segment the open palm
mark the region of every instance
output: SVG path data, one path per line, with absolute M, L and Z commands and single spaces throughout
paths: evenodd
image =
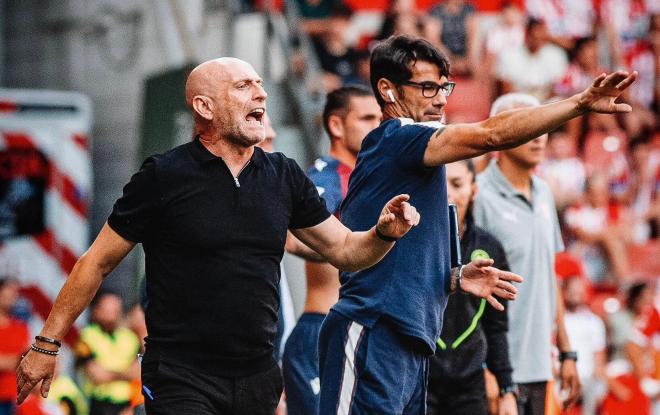
M 603 73 L 595 79 L 591 86 L 582 92 L 580 98 L 580 108 L 586 111 L 601 113 L 624 113 L 632 111 L 632 107 L 627 104 L 614 102 L 623 92 L 627 88 L 637 79 L 637 72 L 630 73 L 623 71 L 618 71 L 608 74 Z

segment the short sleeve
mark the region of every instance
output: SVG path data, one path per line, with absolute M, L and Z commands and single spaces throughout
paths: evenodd
M 435 132 L 445 127 L 440 123 L 430 122 L 428 123 L 417 123 L 404 125 L 394 131 L 387 139 L 388 152 L 392 156 L 396 158 L 398 164 L 402 167 L 408 169 L 421 169 L 425 168 L 423 161 L 425 152 L 428 146 L 429 141 Z
M 288 159 L 290 166 L 291 182 L 293 186 L 292 193 L 292 212 L 289 224 L 289 228 L 294 229 L 306 228 L 316 226 L 331 216 L 323 200 L 320 196 L 314 184 L 305 174 L 295 161 Z
M 326 165 L 321 171 L 315 167 L 308 170 L 308 176 L 315 186 L 319 194 L 325 201 L 326 207 L 329 212 L 333 214 L 338 212 L 342 199 L 341 187 L 338 176 Z
M 108 219 L 109 226 L 121 236 L 130 241 L 138 243 L 147 239 L 152 228 L 152 223 L 157 216 L 159 195 L 155 172 L 155 162 L 154 158 L 148 158 L 142 165 L 139 171 L 133 175 L 130 181 L 123 189 L 123 194 L 115 203 L 111 214 Z

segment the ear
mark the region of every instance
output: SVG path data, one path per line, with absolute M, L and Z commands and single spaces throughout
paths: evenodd
M 393 103 L 388 95 L 387 91 L 391 91 L 397 101 L 399 98 L 397 89 L 395 86 L 390 80 L 384 78 L 380 78 L 377 83 L 377 88 L 380 98 L 386 103 Z
M 196 95 L 198 96 L 193 97 L 192 104 L 193 110 L 203 118 L 207 120 L 212 120 L 214 116 L 213 107 L 213 103 L 210 98 L 200 95 Z
M 342 118 L 338 115 L 333 115 L 328 116 L 328 127 L 331 137 L 335 137 L 341 139 L 344 137 L 344 124 Z

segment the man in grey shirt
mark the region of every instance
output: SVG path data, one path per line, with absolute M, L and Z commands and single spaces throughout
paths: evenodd
M 546 134 L 518 147 L 501 152 L 498 161 L 493 160 L 484 172 L 478 176 L 479 191 L 475 203 L 474 217 L 477 225 L 497 236 L 504 247 L 512 272 L 526 276 L 526 282 L 517 287 L 520 291 L 519 299 L 509 305 L 509 323 L 508 340 L 514 380 L 519 385 L 518 406 L 519 414 L 544 414 L 546 397 L 547 382 L 552 379 L 552 337 L 556 322 L 557 332 L 557 342 L 560 352 L 562 389 L 568 389 L 568 396 L 564 403 L 567 407 L 577 399 L 580 387 L 575 364 L 575 353 L 571 352 L 563 322 L 563 313 L 559 305 L 554 268 L 555 254 L 564 249 L 553 197 L 548 185 L 541 179 L 533 174 L 537 165 L 542 161 L 547 140 Z M 538 99 L 526 94 L 509 94 L 501 97 L 492 104 L 491 116 L 512 108 L 539 106 Z

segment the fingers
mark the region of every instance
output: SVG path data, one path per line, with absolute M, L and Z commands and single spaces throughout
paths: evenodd
M 592 82 L 592 87 L 598 88 L 603 80 L 608 75 L 605 73 L 601 73 L 596 79 L 595 77 L 593 84 Z
M 406 221 L 408 225 L 412 226 L 416 226 L 419 222 L 420 216 L 415 207 L 411 205 L 407 202 L 402 202 L 403 212 L 403 217 Z
M 499 311 L 503 311 L 504 310 L 504 306 L 498 301 L 497 300 L 493 295 L 489 295 L 486 299 L 490 305 L 494 308 Z
M 625 79 L 628 75 L 628 73 L 623 71 L 617 71 L 607 75 L 605 79 L 601 82 L 601 87 L 614 87 Z
M 494 261 L 495 260 L 491 259 L 480 258 L 472 261 L 472 263 L 475 267 L 480 268 L 484 268 L 493 265 Z
M 638 74 L 635 70 L 634 72 L 626 77 L 623 81 L 619 82 L 616 86 L 617 89 L 622 90 L 626 89 L 629 86 L 635 81 L 638 75 Z
M 620 104 L 615 104 L 615 112 L 622 113 L 627 113 L 632 112 L 632 107 L 628 104 L 622 103 L 618 103 Z
M 499 279 L 507 281 L 520 283 L 524 281 L 524 280 L 520 275 L 510 272 L 498 270 L 499 271 L 498 275 Z
M 498 297 L 504 299 L 512 301 L 516 299 L 516 293 L 511 292 L 503 288 L 498 287 L 494 287 L 491 292 Z
M 47 398 L 51 384 L 52 380 L 52 378 L 45 378 L 42 383 L 41 388 L 41 395 L 43 398 Z
M 386 206 L 398 207 L 404 202 L 408 201 L 410 198 L 410 196 L 406 194 L 401 194 L 394 197 L 387 202 Z
M 19 385 L 17 400 L 17 404 L 20 405 L 27 397 L 36 384 L 36 383 L 37 382 L 33 383 L 31 381 L 27 380 L 28 381 L 23 381 L 21 385 Z

